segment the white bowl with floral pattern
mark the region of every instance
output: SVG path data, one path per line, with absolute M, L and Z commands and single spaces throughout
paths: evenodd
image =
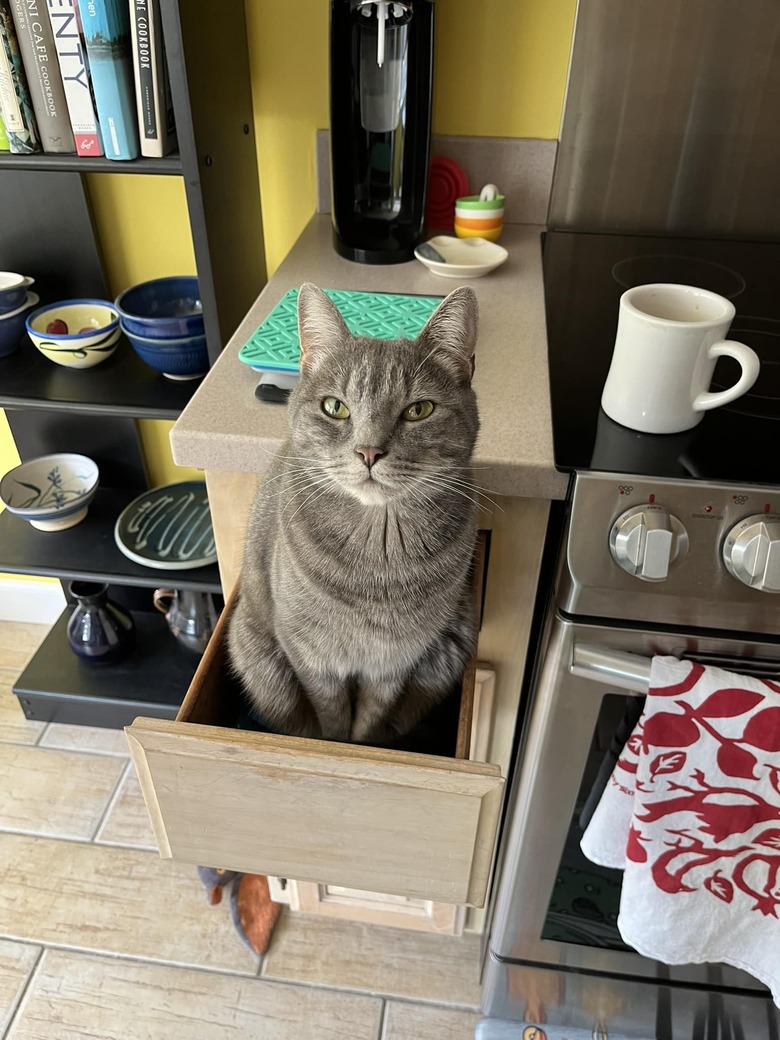
M 34 458 L 10 470 L 0 481 L 0 499 L 9 512 L 31 523 L 33 527 L 45 531 L 64 530 L 77 524 L 86 517 L 89 505 L 98 487 L 99 471 L 97 464 L 89 457 L 71 453 L 58 453 Z

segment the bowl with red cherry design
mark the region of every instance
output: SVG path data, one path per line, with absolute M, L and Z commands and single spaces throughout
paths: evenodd
M 72 299 L 40 307 L 27 316 L 26 329 L 32 341 L 41 353 L 55 363 L 72 368 L 81 369 L 93 367 L 111 356 L 116 348 L 121 333 L 118 312 L 112 303 L 98 299 Z

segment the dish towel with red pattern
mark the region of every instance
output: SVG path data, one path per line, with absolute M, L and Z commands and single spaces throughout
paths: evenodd
M 623 940 L 644 956 L 669 964 L 726 962 L 751 974 L 770 988 L 775 1004 L 780 1005 L 780 688 L 780 684 L 670 657 L 653 658 L 649 691 L 644 710 L 618 761 L 580 844 L 591 862 L 624 870 L 618 926 Z

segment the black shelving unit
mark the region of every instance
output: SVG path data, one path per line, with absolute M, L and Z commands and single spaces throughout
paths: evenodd
M 0 153 L 0 169 L 22 170 L 44 170 L 61 172 L 96 173 L 128 172 L 145 174 L 182 175 L 182 160 L 177 152 L 162 158 L 140 158 L 127 162 L 120 162 L 102 157 L 91 158 L 82 156 L 45 154 L 41 155 L 12 155 L 8 153 Z
M 110 359 L 87 371 L 68 370 L 49 361 L 26 340 L 15 354 L 0 360 L 0 395 L 21 459 L 64 450 L 90 455 L 100 466 L 100 487 L 84 522 L 64 532 L 39 532 L 12 514 L 0 514 L 0 572 L 107 581 L 112 589 L 136 595 L 137 648 L 119 665 L 100 667 L 79 660 L 66 644 L 67 609 L 13 689 L 29 718 L 119 727 L 140 714 L 174 718 L 198 659 L 178 644 L 144 590 L 163 587 L 220 592 L 218 567 L 166 571 L 143 567 L 126 558 L 115 545 L 113 531 L 118 514 L 147 484 L 136 419 L 176 419 L 201 381 L 171 381 L 143 364 L 124 339 Z M 86 173 L 182 177 L 199 282 L 209 355 L 212 364 L 266 281 L 266 273 L 243 0 L 222 0 L 218 19 L 207 0 L 160 0 L 178 137 L 178 152 L 160 159 L 139 159 L 127 162 L 54 155 L 0 156 L 0 197 L 4 200 L 0 234 L 0 268 L 32 275 L 43 304 L 74 297 L 110 298 L 101 256 L 111 243 L 97 241 L 91 220 Z
M 136 645 L 125 658 L 111 665 L 93 663 L 77 657 L 67 644 L 66 629 L 71 610 L 66 609 L 51 629 L 39 651 L 14 685 L 14 691 L 29 719 L 113 727 L 124 726 L 140 715 L 171 719 L 175 718 L 184 692 L 191 681 L 198 663 L 197 656 L 176 642 L 161 617 L 143 612 L 132 612 L 135 627 Z
M 45 532 L 35 529 L 27 522 L 6 512 L 0 513 L 0 557 L 3 569 L 11 573 L 59 577 L 64 580 L 83 579 L 137 587 L 152 588 L 166 586 L 221 593 L 218 565 L 182 570 L 163 570 L 140 565 L 126 557 L 117 547 L 114 536 L 115 520 L 135 495 L 122 489 L 100 487 L 89 507 L 88 516 L 78 525 L 60 532 Z
M 27 336 L 15 354 L 0 360 L 0 407 L 72 411 L 90 415 L 125 415 L 137 418 L 160 419 L 176 419 L 202 379 L 181 381 L 171 380 L 144 364 L 122 335 L 119 340 L 115 354 L 92 369 L 76 370 L 54 364 L 36 349 Z

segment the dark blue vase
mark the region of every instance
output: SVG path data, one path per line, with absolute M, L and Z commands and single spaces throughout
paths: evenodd
M 111 663 L 121 658 L 134 641 L 135 628 L 131 615 L 107 598 L 108 583 L 84 581 L 71 581 L 68 586 L 69 593 L 77 603 L 67 626 L 67 636 L 70 647 L 79 656 L 92 662 Z

